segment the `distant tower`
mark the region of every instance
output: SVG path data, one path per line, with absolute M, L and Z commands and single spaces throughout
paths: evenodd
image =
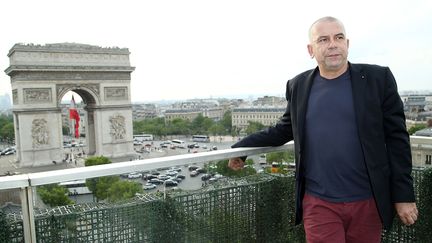
M 96 46 L 81 44 L 61 43 L 59 44 L 33 45 L 15 44 L 8 53 L 10 65 L 5 71 L 11 78 L 13 101 L 13 111 L 15 130 L 15 140 L 17 148 L 17 157 L 20 167 L 27 167 L 53 164 L 53 161 L 60 162 L 64 159 L 61 111 L 60 103 L 64 95 L 69 91 L 73 91 L 80 95 L 85 103 L 86 119 L 85 129 L 86 139 L 86 149 L 89 155 L 104 156 L 114 158 L 130 157 L 134 155 L 133 144 L 132 111 L 130 92 L 131 73 L 135 68 L 130 66 L 129 56 L 130 52 L 127 48 L 104 48 Z

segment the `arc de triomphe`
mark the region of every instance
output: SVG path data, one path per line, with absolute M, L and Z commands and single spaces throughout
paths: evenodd
M 61 108 L 60 104 L 63 97 L 68 91 L 73 91 L 80 95 L 85 105 L 85 130 L 88 155 L 100 156 L 101 155 L 112 158 L 126 158 L 134 155 L 133 144 L 132 110 L 130 92 L 131 73 L 135 68 L 130 65 L 129 57 L 130 51 L 126 48 L 104 48 L 90 45 L 70 43 L 38 45 L 28 44 L 15 44 L 8 53 L 10 65 L 5 71 L 11 79 L 13 102 L 13 112 L 17 153 L 16 157 L 20 167 L 27 167 L 47 165 L 63 161 L 64 157 Z

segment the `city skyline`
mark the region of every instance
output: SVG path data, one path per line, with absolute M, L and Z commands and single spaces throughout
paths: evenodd
M 121 5 L 113 1 L 96 1 L 86 2 L 79 0 L 72 5 L 50 0 L 36 2 L 24 0 L 1 3 L 0 16 L 4 33 L 11 33 L 0 39 L 0 66 L 4 70 L 9 66 L 8 51 L 16 43 L 31 43 L 44 45 L 50 43 L 80 43 L 106 47 L 128 48 L 130 52 L 130 63 L 137 69 L 132 73 L 131 86 L 131 102 L 147 102 L 165 100 L 181 100 L 197 98 L 244 97 L 263 95 L 284 95 L 287 80 L 304 71 L 316 67 L 315 60 L 310 59 L 306 49 L 308 29 L 313 21 L 325 15 L 335 16 L 344 22 L 350 42 L 349 62 L 371 63 L 390 67 L 394 74 L 400 91 L 417 90 L 430 90 L 432 55 L 432 32 L 429 27 L 432 23 L 432 3 L 426 0 L 404 1 L 367 1 L 350 7 L 345 1 L 329 1 L 321 3 L 291 3 L 287 1 L 222 1 L 214 2 L 187 0 L 183 1 L 147 1 L 142 3 L 126 0 Z M 0 76 L 0 95 L 6 93 L 11 94 L 10 78 L 3 72 Z

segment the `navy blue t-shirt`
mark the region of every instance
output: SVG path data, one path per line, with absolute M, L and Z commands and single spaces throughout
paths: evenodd
M 306 117 L 305 138 L 305 152 L 304 156 L 306 192 L 328 201 L 335 202 L 349 202 L 367 199 L 372 197 L 372 194 L 358 133 L 353 102 L 351 83 L 349 70 L 335 79 L 328 80 L 322 77 L 318 74 L 314 79 L 309 98 Z

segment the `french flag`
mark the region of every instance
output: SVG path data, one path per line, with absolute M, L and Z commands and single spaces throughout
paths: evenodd
M 71 120 L 75 120 L 74 128 L 75 130 L 75 138 L 79 138 L 79 125 L 80 117 L 78 112 L 76 108 L 76 105 L 73 94 L 72 96 L 71 105 L 70 104 L 69 112 L 70 118 Z

